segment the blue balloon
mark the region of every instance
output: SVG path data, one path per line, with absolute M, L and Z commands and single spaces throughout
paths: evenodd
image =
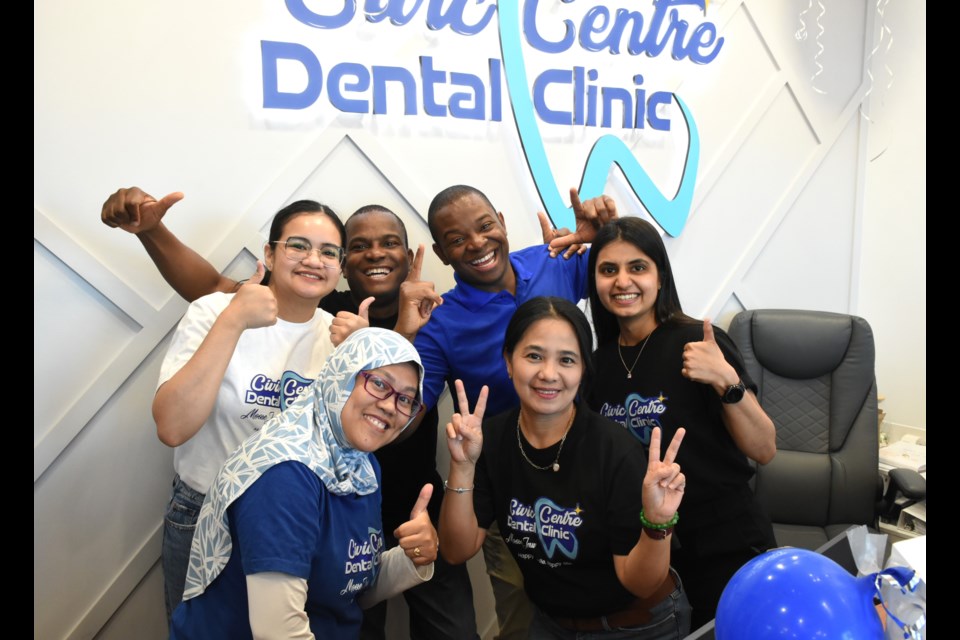
M 809 550 L 788 547 L 769 551 L 748 562 L 730 579 L 719 600 L 715 623 L 716 640 L 808 639 L 881 640 L 885 637 L 883 627 L 873 602 L 875 576 L 854 577 L 833 560 Z

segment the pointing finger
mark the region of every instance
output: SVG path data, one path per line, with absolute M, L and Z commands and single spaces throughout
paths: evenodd
M 650 443 L 648 449 L 648 467 L 654 467 L 660 463 L 661 430 L 659 427 L 654 427 L 651 433 Z
M 582 203 L 579 196 L 578 189 L 572 186 L 570 190 L 570 195 L 571 205 L 574 213 L 582 212 L 583 208 Z
M 484 414 L 489 391 L 488 386 L 484 385 L 482 388 L 477 401 L 473 415 L 478 421 L 482 420 Z
M 685 428 L 680 427 L 676 432 L 669 445 L 664 457 L 663 463 L 667 465 L 672 465 L 675 460 L 682 441 L 685 435 Z
M 556 235 L 548 217 L 544 212 L 538 210 L 537 214 L 541 229 L 542 235 L 543 243 L 548 244 Z
M 415 282 L 420 280 L 423 259 L 425 251 L 423 243 L 419 244 L 409 272 L 406 281 Z

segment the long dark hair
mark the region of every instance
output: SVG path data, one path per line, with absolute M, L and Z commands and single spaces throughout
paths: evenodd
M 342 221 L 332 208 L 313 200 L 297 200 L 287 205 L 276 213 L 272 221 L 268 238 L 268 243 L 273 247 L 273 243 L 279 240 L 286 222 L 301 214 L 310 214 L 321 213 L 327 216 L 337 229 L 340 236 L 340 244 L 341 248 L 345 247 L 346 232 Z M 268 285 L 271 273 L 267 269 L 261 284 Z
M 538 321 L 547 318 L 556 318 L 567 322 L 571 327 L 576 337 L 581 354 L 583 369 L 580 385 L 580 396 L 584 397 L 589 391 L 594 374 L 592 335 L 589 322 L 584 314 L 575 304 L 564 298 L 549 296 L 539 296 L 530 299 L 518 307 L 505 330 L 503 353 L 504 357 L 509 359 L 517 345 L 531 326 Z
M 659 290 L 654 310 L 657 324 L 697 322 L 693 318 L 683 313 L 668 256 L 660 234 L 652 224 L 638 217 L 631 216 L 619 218 L 608 223 L 599 230 L 591 246 L 588 267 L 589 294 L 591 314 L 599 345 L 615 339 L 619 336 L 620 328 L 616 317 L 602 305 L 597 293 L 596 282 L 596 269 L 598 257 L 604 247 L 617 240 L 622 240 L 634 246 L 645 254 L 656 264 L 661 288 Z

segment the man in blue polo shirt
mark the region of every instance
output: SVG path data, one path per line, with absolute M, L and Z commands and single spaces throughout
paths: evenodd
M 417 333 L 415 344 L 425 368 L 424 405 L 433 408 L 447 383 L 452 391 L 455 379 L 462 380 L 471 406 L 475 403 L 483 384 L 490 388 L 485 415 L 494 416 L 520 403 L 507 373 L 502 353 L 505 328 L 518 306 L 531 298 L 544 295 L 564 297 L 576 303 L 587 296 L 587 253 L 579 252 L 562 260 L 554 257 L 563 246 L 591 241 L 600 225 L 617 217 L 614 201 L 606 195 L 581 203 L 574 188 L 570 194 L 577 222 L 576 232 L 555 240 L 549 245 L 539 244 L 510 254 L 504 217 L 480 190 L 459 184 L 441 191 L 430 204 L 427 221 L 434 241 L 433 248 L 440 260 L 454 269 L 456 286 L 443 296 L 444 304 L 433 311 L 430 321 Z M 524 595 L 522 576 L 498 532 L 491 530 L 484 544 L 484 555 L 494 592 L 501 639 L 526 638 L 533 607 Z

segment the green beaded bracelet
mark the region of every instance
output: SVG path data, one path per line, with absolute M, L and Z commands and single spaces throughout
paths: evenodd
M 641 523 L 644 528 L 657 530 L 662 529 L 666 529 L 674 527 L 677 523 L 679 519 L 679 512 L 675 512 L 674 516 L 666 523 L 659 524 L 651 522 L 646 519 L 642 507 L 639 515 Z

